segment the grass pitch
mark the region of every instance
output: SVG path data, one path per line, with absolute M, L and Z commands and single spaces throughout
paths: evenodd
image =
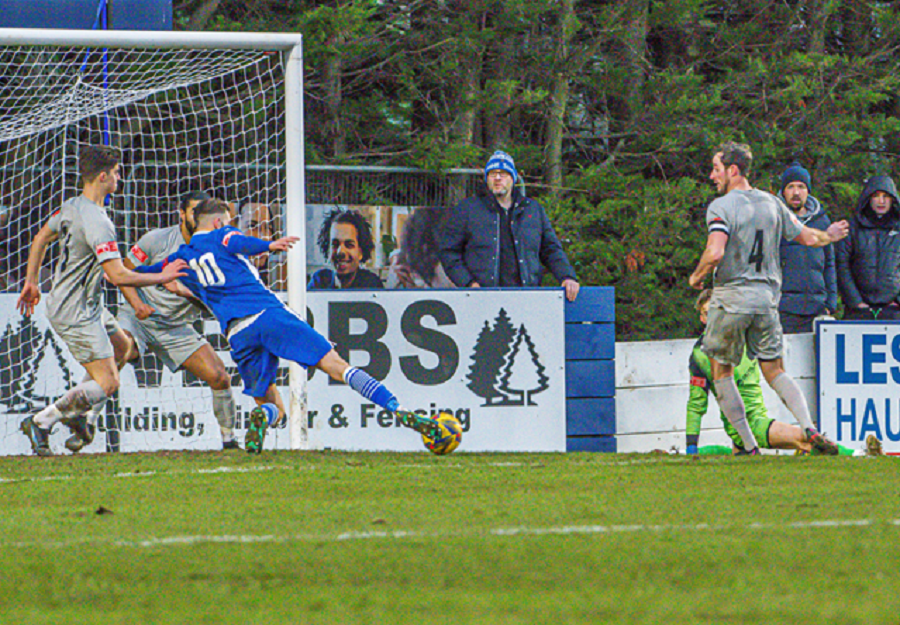
M 896 623 L 900 602 L 895 550 L 900 546 L 900 462 L 897 458 L 793 457 L 731 458 L 588 454 L 407 454 L 268 451 L 257 457 L 241 453 L 172 453 L 0 459 L 2 514 L 0 521 L 0 623 L 343 623 L 477 623 L 481 624 L 590 623 Z

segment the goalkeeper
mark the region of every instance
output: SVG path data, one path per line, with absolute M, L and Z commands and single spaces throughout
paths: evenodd
M 800 427 L 775 420 L 768 415 L 760 383 L 760 371 L 757 361 L 749 359 L 745 352 L 741 361 L 734 371 L 735 382 L 745 405 L 748 424 L 760 447 L 771 449 L 793 449 L 802 454 L 811 453 L 811 444 L 805 440 Z M 687 404 L 686 427 L 686 450 L 688 454 L 707 453 L 727 453 L 727 448 L 722 449 L 718 446 L 698 447 L 702 419 L 708 408 L 709 392 L 713 389 L 710 359 L 701 351 L 702 335 L 693 348 L 689 361 L 690 379 L 690 392 Z M 704 289 L 698 297 L 695 306 L 699 313 L 701 322 L 706 324 L 712 289 Z M 745 452 L 741 438 L 735 429 L 723 414 L 724 429 L 733 442 L 733 453 L 740 455 Z M 838 444 L 839 455 L 852 455 L 854 451 Z M 870 455 L 873 444 L 867 441 Z

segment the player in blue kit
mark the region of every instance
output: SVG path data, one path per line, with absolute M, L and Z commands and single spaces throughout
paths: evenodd
M 394 414 L 401 424 L 427 435 L 437 435 L 438 427 L 433 420 L 401 408 L 397 399 L 385 386 L 362 370 L 351 366 L 341 358 L 328 340 L 312 328 L 263 284 L 248 257 L 268 252 L 287 251 L 296 243 L 298 237 L 284 237 L 271 242 L 245 235 L 238 229 L 228 225 L 229 215 L 227 203 L 209 198 L 194 209 L 194 224 L 189 243 L 182 246 L 164 261 L 151 266 L 138 267 L 137 271 L 144 273 L 159 273 L 167 264 L 180 259 L 188 263 L 187 276 L 167 288 L 181 295 L 199 300 L 215 315 L 231 347 L 232 353 L 245 386 L 244 393 L 254 398 L 259 406 L 252 411 L 245 445 L 247 452 L 261 452 L 267 426 L 279 423 L 285 414 L 284 405 L 274 383 L 280 357 L 308 367 L 317 367 L 336 380 L 343 381 L 366 398 Z

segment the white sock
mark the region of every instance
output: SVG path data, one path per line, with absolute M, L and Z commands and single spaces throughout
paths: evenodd
M 807 429 L 817 430 L 811 420 L 808 405 L 805 397 L 796 383 L 785 371 L 774 379 L 771 386 L 773 388 L 790 411 L 797 420 L 804 432 L 804 438 Z
M 99 417 L 104 411 L 108 398 L 104 397 L 101 401 L 93 405 L 89 411 L 85 415 L 88 424 L 96 427 Z
M 55 404 L 51 403 L 34 416 L 33 421 L 40 429 L 49 429 L 63 417 L 62 413 L 58 409 Z
M 745 407 L 733 376 L 714 381 L 717 398 L 720 408 L 728 420 L 737 431 L 742 440 L 744 449 L 750 451 L 758 446 L 755 438 L 746 419 Z
M 234 439 L 234 434 L 233 430 L 236 419 L 236 407 L 232 392 L 229 388 L 225 390 L 212 390 L 213 402 L 213 408 L 215 416 L 219 425 L 223 442 L 228 442 Z

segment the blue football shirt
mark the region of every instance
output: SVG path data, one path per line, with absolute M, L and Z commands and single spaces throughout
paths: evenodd
M 269 242 L 243 235 L 239 229 L 228 226 L 208 232 L 198 232 L 193 235 L 190 243 L 183 245 L 166 259 L 166 263 L 180 258 L 188 263 L 187 276 L 180 278 L 181 282 L 202 302 L 212 311 L 224 332 L 231 321 L 256 314 L 273 307 L 284 307 L 283 303 L 260 279 L 256 268 L 248 259 L 245 253 L 254 254 L 268 250 Z

